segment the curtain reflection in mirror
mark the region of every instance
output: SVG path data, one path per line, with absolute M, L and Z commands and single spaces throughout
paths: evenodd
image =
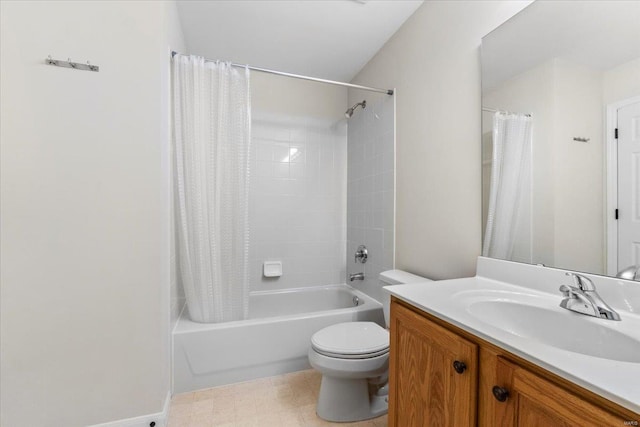
M 493 147 L 488 211 L 485 235 L 482 255 L 495 258 L 510 260 L 514 258 L 521 229 L 529 238 L 530 228 L 531 167 L 532 122 L 531 116 L 523 114 L 496 112 L 493 118 Z M 524 248 L 519 248 L 517 258 L 530 257 L 530 244 L 526 244 Z M 531 240 L 526 237 L 525 242 Z

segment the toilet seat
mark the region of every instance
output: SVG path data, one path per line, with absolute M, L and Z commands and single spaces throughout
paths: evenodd
M 364 359 L 376 357 L 385 354 L 389 352 L 389 334 L 387 330 L 372 322 L 346 322 L 329 326 L 315 333 L 312 337 L 311 342 L 313 350 L 325 356 L 343 359 Z

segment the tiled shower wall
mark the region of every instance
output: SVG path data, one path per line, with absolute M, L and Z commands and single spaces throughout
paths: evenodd
M 345 275 L 346 217 L 347 132 L 345 121 L 324 120 L 254 112 L 252 123 L 252 140 L 253 144 L 250 195 L 250 282 L 252 291 L 343 283 Z M 263 275 L 263 261 L 283 261 L 283 275 L 278 278 L 268 278 Z
M 381 302 L 382 291 L 378 278 L 380 272 L 394 268 L 394 183 L 395 171 L 394 97 L 386 95 L 375 96 L 368 92 L 356 100 L 367 99 L 367 107 L 356 109 L 348 124 L 347 255 L 347 274 L 365 272 L 365 280 L 350 282 L 353 286 Z M 354 256 L 359 244 L 365 244 L 370 256 L 365 264 L 354 263 Z

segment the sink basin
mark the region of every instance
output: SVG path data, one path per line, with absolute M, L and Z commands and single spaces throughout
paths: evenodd
M 573 352 L 594 357 L 625 362 L 640 363 L 640 342 L 632 337 L 617 331 L 610 326 L 600 322 L 612 322 L 607 320 L 601 320 L 574 313 L 552 306 L 547 307 L 527 304 L 519 301 L 499 300 L 476 300 L 467 305 L 467 311 L 478 320 L 517 336 L 537 341 L 543 344 Z

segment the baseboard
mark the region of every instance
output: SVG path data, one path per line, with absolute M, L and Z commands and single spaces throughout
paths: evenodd
M 89 427 L 150 427 L 151 423 L 155 421 L 155 427 L 166 427 L 167 423 L 171 398 L 171 393 L 169 392 L 166 397 L 162 412 L 151 414 L 125 419 L 93 425 Z

